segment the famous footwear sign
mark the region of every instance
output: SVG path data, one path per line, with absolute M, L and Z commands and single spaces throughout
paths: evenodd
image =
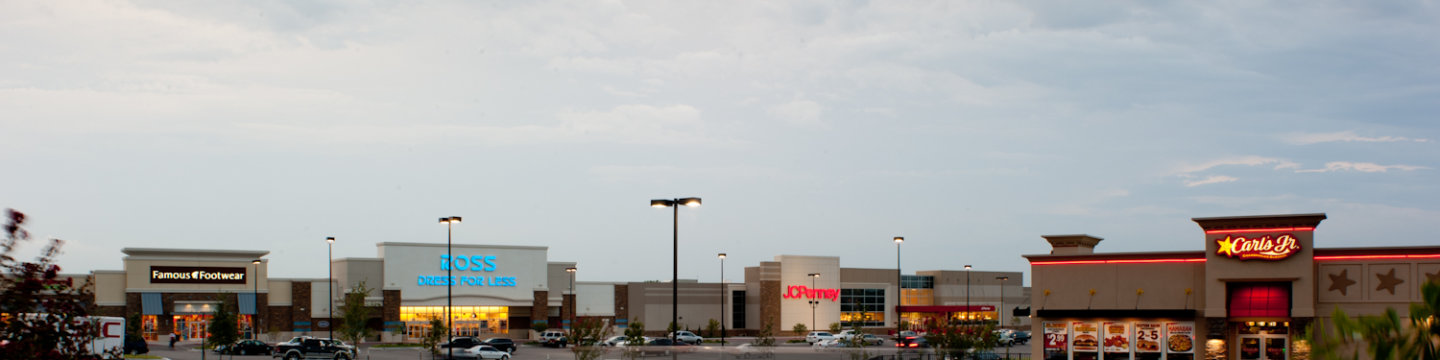
M 246 284 L 246 268 L 240 267 L 184 267 L 162 266 L 150 266 L 150 283 L 205 284 Z

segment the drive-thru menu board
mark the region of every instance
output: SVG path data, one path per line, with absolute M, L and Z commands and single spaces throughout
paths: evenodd
M 1044 336 L 1043 341 L 1046 358 L 1051 358 L 1059 353 L 1062 357 L 1067 351 L 1068 343 L 1067 324 L 1064 322 L 1044 322 L 1043 325 Z
M 1105 332 L 1103 344 L 1104 352 L 1126 353 L 1130 352 L 1129 328 L 1127 323 L 1119 322 L 1105 322 L 1104 325 Z
M 1166 324 L 1167 331 L 1166 340 L 1164 344 L 1169 359 L 1191 359 L 1194 355 L 1181 355 L 1184 354 L 1193 354 L 1195 346 L 1194 337 L 1195 326 L 1193 322 L 1172 322 Z
M 1099 345 L 1099 335 L 1097 323 L 1093 322 L 1073 322 L 1072 327 L 1074 338 L 1072 341 L 1072 347 L 1075 352 L 1097 352 Z
M 1135 325 L 1135 351 L 1138 353 L 1157 353 L 1161 352 L 1162 333 L 1162 324 L 1157 322 L 1137 322 Z

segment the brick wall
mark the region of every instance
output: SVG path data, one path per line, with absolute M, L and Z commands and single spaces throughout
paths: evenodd
M 543 320 L 548 320 L 548 291 L 536 291 L 535 290 L 531 308 L 530 317 L 532 322 Z M 526 328 L 530 328 L 530 324 L 525 324 Z M 553 323 L 549 326 L 554 327 Z

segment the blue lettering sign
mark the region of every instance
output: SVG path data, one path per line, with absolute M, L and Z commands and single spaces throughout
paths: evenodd
M 417 285 L 424 286 L 450 286 L 454 285 L 473 286 L 517 287 L 518 282 L 515 277 L 504 277 L 468 276 L 462 275 L 457 277 L 420 275 L 417 279 Z M 440 270 L 449 270 L 454 269 L 459 271 L 486 272 L 495 272 L 497 267 L 497 257 L 492 255 L 460 255 L 440 254 Z

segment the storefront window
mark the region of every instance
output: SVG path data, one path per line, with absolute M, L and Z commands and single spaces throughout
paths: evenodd
M 885 289 L 841 289 L 840 301 L 841 305 L 841 326 L 845 328 L 858 327 L 880 327 L 885 325 Z
M 508 332 L 509 326 L 508 306 L 453 306 L 451 312 L 451 323 L 457 336 L 482 336 L 486 334 L 503 334 Z M 406 324 L 406 335 L 412 338 L 423 337 L 430 329 L 429 321 L 433 319 L 444 321 L 445 306 L 402 306 L 400 310 L 400 320 Z
M 157 316 L 153 315 L 143 315 L 141 318 L 141 323 L 142 337 L 148 341 L 154 341 L 158 340 L 157 327 Z

